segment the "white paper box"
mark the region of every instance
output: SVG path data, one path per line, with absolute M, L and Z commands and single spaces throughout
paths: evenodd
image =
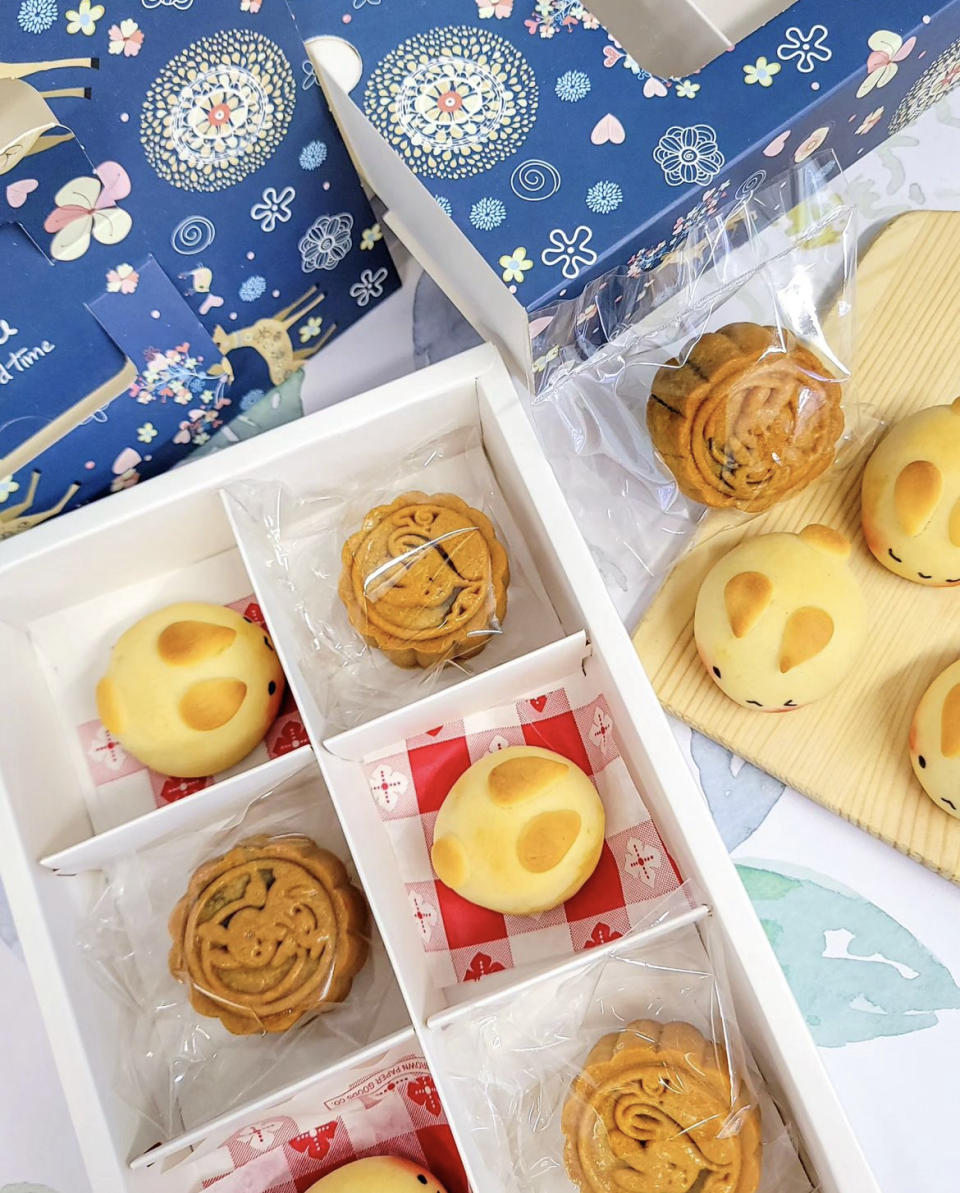
M 292 610 L 227 497 L 247 573 L 260 600 L 406 1001 L 468 1166 L 480 1165 L 446 1086 L 431 1014 L 443 1015 L 447 1000 L 428 981 L 405 901 L 396 899 L 390 846 L 354 761 L 373 736 L 396 741 L 413 723 L 428 728 L 441 701 L 449 717 L 501 698 L 513 681 L 524 689 L 553 679 L 584 653 L 615 719 L 623 758 L 680 870 L 694 885 L 721 929 L 740 1026 L 769 1087 L 799 1131 L 804 1158 L 821 1193 L 873 1193 L 877 1189 L 841 1109 L 782 973 L 524 413 L 504 368 L 493 349 L 483 347 L 59 519 L 4 545 L 0 555 L 0 641 L 5 675 L 18 677 L 0 693 L 0 864 L 92 1183 L 97 1193 L 150 1190 L 161 1180 L 156 1168 L 129 1170 L 148 1139 L 136 1116 L 114 1093 L 113 1068 L 120 1048 L 115 1005 L 90 974 L 77 946 L 78 929 L 101 882 L 97 873 L 60 876 L 38 859 L 91 838 L 92 831 L 47 665 L 40 666 L 32 625 L 91 599 L 130 613 L 123 587 L 177 594 L 176 574 L 238 547 L 220 491 L 238 480 L 280 481 L 298 493 L 383 464 L 453 429 L 479 425 L 487 457 L 556 611 L 564 637 L 526 658 L 520 643 L 516 659 L 364 729 L 331 740 L 298 660 Z M 227 795 L 215 788 L 112 830 L 107 852 L 128 849 L 240 809 L 268 785 L 251 770 Z M 278 1091 L 246 1109 L 248 1119 L 276 1102 Z M 78 864 L 98 862 L 99 844 L 84 846 Z M 493 1193 L 480 1170 L 471 1172 L 477 1193 Z M 467 1001 L 486 995 L 484 987 L 468 991 Z M 88 649 L 78 628 L 76 650 Z

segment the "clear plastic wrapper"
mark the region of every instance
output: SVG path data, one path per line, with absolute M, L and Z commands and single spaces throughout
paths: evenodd
M 163 1143 L 229 1110 L 328 1065 L 405 1024 L 406 1018 L 386 954 L 376 933 L 337 820 L 318 776 L 311 773 L 255 800 L 244 812 L 206 828 L 147 847 L 112 865 L 81 942 L 98 977 L 118 1001 L 130 1038 L 117 1088 L 126 1101 L 158 1128 Z
M 794 497 L 830 468 L 843 467 L 869 423 L 851 387 L 856 229 L 854 208 L 845 200 L 836 160 L 816 157 L 707 218 L 653 270 L 642 260 L 592 282 L 578 298 L 546 310 L 537 321 L 533 348 L 539 387 L 529 409 L 560 482 L 622 614 L 632 614 L 647 601 L 704 513 L 711 508 L 742 518 Z
M 548 978 L 518 994 L 507 994 L 444 1028 L 440 1045 L 444 1069 L 486 1163 L 491 1185 L 507 1193 L 608 1193 L 619 1189 L 642 1193 L 812 1193 L 812 1185 L 801 1164 L 791 1134 L 752 1063 L 734 1018 L 710 919 L 646 943 L 632 935 L 570 975 Z
M 331 729 L 349 728 L 404 705 L 467 674 L 492 667 L 562 636 L 559 623 L 483 452 L 478 429 L 468 427 L 429 443 L 395 462 L 386 485 L 383 466 L 334 491 L 293 494 L 281 485 L 242 481 L 230 491 L 298 615 L 300 664 Z

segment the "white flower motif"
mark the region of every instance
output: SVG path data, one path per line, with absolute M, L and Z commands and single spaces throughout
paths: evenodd
M 263 232 L 269 233 L 274 230 L 278 222 L 285 223 L 291 219 L 292 215 L 290 204 L 296 196 L 295 187 L 288 185 L 278 194 L 274 187 L 267 187 L 263 190 L 260 202 L 254 204 L 250 210 L 250 217 L 259 223 Z
M 651 888 L 655 885 L 657 873 L 663 862 L 663 857 L 659 848 L 652 844 L 645 843 L 631 836 L 627 843 L 625 855 L 625 867 L 627 871 Z
M 438 921 L 437 909 L 425 898 L 415 891 L 410 891 L 409 896 L 411 909 L 419 932 L 425 943 L 429 942 Z
M 613 721 L 598 705 L 595 710 L 589 733 L 590 739 L 593 743 L 605 755 L 612 744 Z
M 559 229 L 553 229 L 549 235 L 551 246 L 541 252 L 541 261 L 548 266 L 562 266 L 563 276 L 568 279 L 576 279 L 583 268 L 593 265 L 597 259 L 597 253 L 588 247 L 592 238 L 592 230 L 584 225 L 579 225 L 570 235 Z
M 668 185 L 675 186 L 695 184 L 705 186 L 722 168 L 726 160 L 718 147 L 714 129 L 706 124 L 687 127 L 672 126 L 663 134 L 653 154 L 654 159 L 661 167 Z
M 377 804 L 385 811 L 392 811 L 397 805 L 401 796 L 408 790 L 409 782 L 405 775 L 384 764 L 378 767 L 370 774 L 369 781 L 370 789 Z
M 386 267 L 382 267 L 375 272 L 369 268 L 362 271 L 359 280 L 350 287 L 349 293 L 356 301 L 358 306 L 363 307 L 367 306 L 372 299 L 380 298 L 383 293 L 383 285 L 389 275 Z
M 815 24 L 806 35 L 800 28 L 793 26 L 786 30 L 784 43 L 777 48 L 777 56 L 784 61 L 796 60 L 797 71 L 808 74 L 814 70 L 817 62 L 828 62 L 832 57 L 832 51 L 824 44 L 829 32 L 823 24 Z
M 90 742 L 87 752 L 89 757 L 98 764 L 113 772 L 120 770 L 126 761 L 127 755 L 121 746 L 111 736 L 105 726 L 101 726 Z
M 320 269 L 333 270 L 352 248 L 353 215 L 345 212 L 330 216 L 320 216 L 310 227 L 298 243 L 303 271 L 308 272 Z
M 19 483 L 13 479 L 12 475 L 0 477 L 0 503 L 4 502 L 14 493 L 19 490 Z

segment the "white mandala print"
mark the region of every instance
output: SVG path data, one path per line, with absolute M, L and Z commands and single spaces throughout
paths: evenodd
M 706 185 L 722 168 L 726 160 L 718 147 L 715 129 L 706 125 L 695 125 L 689 127 L 671 126 L 661 137 L 653 154 L 654 160 L 661 166 L 666 183 L 671 186 L 694 185 Z

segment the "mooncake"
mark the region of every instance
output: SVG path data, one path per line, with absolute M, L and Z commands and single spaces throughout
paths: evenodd
M 567 1173 L 581 1193 L 735 1193 L 755 1193 L 760 1180 L 762 1150 L 759 1112 L 740 1093 L 734 1094 L 724 1048 L 708 1040 L 689 1023 L 638 1020 L 598 1040 L 579 1075 L 575 1078 L 563 1109 L 564 1161 Z
M 762 511 L 805 487 L 831 464 L 844 424 L 841 383 L 813 350 L 784 329 L 743 322 L 733 323 L 700 337 L 682 361 L 674 357 L 656 372 L 647 406 L 647 424 L 653 444 L 685 496 L 711 507 L 730 507 L 749 512 Z
M 202 1015 L 218 1018 L 229 1031 L 239 1035 L 287 1030 L 308 1012 L 327 1012 L 346 998 L 369 953 L 369 913 L 363 896 L 351 883 L 341 860 L 303 835 L 253 836 L 221 856 L 206 862 L 197 869 L 168 921 L 172 942 L 168 965 L 174 977 L 188 984 L 191 1004 Z
M 197 602 L 170 605 L 142 618 L 122 634 L 112 649 L 108 667 L 96 690 L 97 711 L 106 729 L 130 755 L 161 774 L 179 777 L 207 776 L 226 770 L 243 759 L 263 739 L 278 713 L 286 681 L 268 633 L 228 607 Z
M 811 524 L 798 533 L 773 533 L 745 539 L 717 561 L 702 580 L 695 609 L 694 632 L 698 653 L 709 675 L 727 696 L 746 707 L 775 712 L 793 709 L 823 697 L 843 682 L 855 663 L 866 636 L 866 608 L 862 593 L 847 564 L 852 546 L 842 534 L 826 526 Z
M 471 903 L 508 915 L 531 915 L 552 909 L 573 896 L 595 872 L 604 843 L 605 812 L 596 788 L 583 770 L 560 754 L 535 746 L 514 746 L 484 756 L 459 777 L 444 800 L 436 820 L 430 860 L 440 880 Z
M 960 397 L 951 405 L 937 405 L 917 412 L 896 424 L 879 443 L 864 468 L 861 491 L 861 517 L 865 540 L 871 552 L 882 565 L 899 576 L 922 585 L 942 587 L 960 585 Z
M 488 517 L 453 495 L 410 492 L 368 512 L 359 531 L 349 537 L 342 550 L 342 570 L 338 590 L 351 622 L 367 642 L 400 667 L 428 667 L 445 660 L 470 657 L 483 650 L 506 616 L 509 575 L 508 557 Z

